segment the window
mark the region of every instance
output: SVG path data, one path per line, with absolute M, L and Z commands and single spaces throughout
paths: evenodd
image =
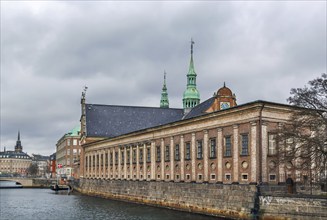
M 110 153 L 110 165 L 114 164 L 113 163 L 113 153 Z
M 226 182 L 227 181 L 231 181 L 231 174 L 226 174 L 225 177 Z
M 118 162 L 118 152 L 115 152 L 115 163 L 117 166 Z
M 149 148 L 147 148 L 147 162 L 151 162 L 151 149 Z
M 96 155 L 97 164 L 95 165 L 99 166 L 99 154 Z
M 202 140 L 198 140 L 200 141 L 197 141 L 197 159 L 202 159 L 203 158 L 202 145 Z
M 70 155 L 70 151 L 72 150 L 68 149 L 67 150 L 67 155 Z
M 215 180 L 216 179 L 216 175 L 215 174 L 211 174 L 211 180 Z
M 143 149 L 140 149 L 139 152 L 139 162 L 142 163 L 143 163 Z
M 136 149 L 133 149 L 133 159 L 132 157 L 133 163 L 136 163 Z
M 125 160 L 124 155 L 124 151 L 122 151 L 121 154 L 121 164 L 124 164 L 124 158 Z
M 186 160 L 190 160 L 191 158 L 190 146 L 190 142 L 187 142 L 185 145 L 185 158 Z
M 276 175 L 274 174 L 270 174 L 269 177 L 269 181 L 276 181 Z
M 165 161 L 169 161 L 170 159 L 170 152 L 169 145 L 168 145 L 166 146 L 165 147 Z
M 210 139 L 210 158 L 215 158 L 216 156 L 216 139 Z
M 248 174 L 242 174 L 242 179 L 243 181 L 247 181 L 248 179 Z
M 67 139 L 67 145 L 70 146 L 70 139 Z
M 226 138 L 225 136 L 225 155 L 223 156 L 230 157 L 231 155 L 231 136 L 227 136 Z
M 156 147 L 157 151 L 156 156 L 157 156 L 156 161 L 159 162 L 161 161 L 161 149 L 160 148 L 162 147 L 158 146 Z
M 179 144 L 176 144 L 175 147 L 175 160 L 178 161 L 180 160 L 180 155 Z
M 268 155 L 275 155 L 277 153 L 276 138 L 276 134 L 269 134 L 268 137 Z
M 105 163 L 107 167 L 108 164 L 108 153 L 105 153 Z
M 202 174 L 198 174 L 198 180 L 202 180 Z
M 241 150 L 241 155 L 248 155 L 248 134 L 242 134 L 241 137 L 242 140 L 241 141 L 242 146 L 240 147 L 242 147 Z
M 126 151 L 127 157 L 127 164 L 130 164 L 130 151 L 128 150 Z
M 77 149 L 73 149 L 73 154 L 76 155 L 77 155 Z
M 76 147 L 77 143 L 77 139 L 73 139 L 73 145 L 75 145 Z

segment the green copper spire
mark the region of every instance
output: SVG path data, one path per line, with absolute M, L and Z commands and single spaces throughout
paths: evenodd
M 166 72 L 164 72 L 164 82 L 162 90 L 160 104 L 160 108 L 169 108 L 169 103 L 167 90 L 166 83 Z
M 187 87 L 183 95 L 183 104 L 184 112 L 187 113 L 194 107 L 200 103 L 200 94 L 197 89 L 196 86 L 196 77 L 197 75 L 194 68 L 193 55 L 193 46 L 194 42 L 191 38 L 191 57 L 188 74 L 187 75 Z

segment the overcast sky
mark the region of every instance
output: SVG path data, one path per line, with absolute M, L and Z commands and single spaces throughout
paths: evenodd
M 186 87 L 186 78 L 190 57 L 190 39 L 194 38 L 194 59 L 197 76 L 197 86 L 203 102 L 210 97 L 225 83 L 236 94 L 238 105 L 261 99 L 285 104 L 291 88 L 303 87 L 308 81 L 320 76 L 326 69 L 326 1 L 280 1 L 276 2 L 264 1 L 247 2 L 243 1 L 191 2 L 159 2 L 61 1 L 57 2 L 33 1 L 1 1 L 1 149 L 13 150 L 19 129 L 24 152 L 49 155 L 55 152 L 57 140 L 79 123 L 81 93 L 84 85 L 88 86 L 86 103 L 101 104 L 146 106 L 159 106 L 164 69 L 167 73 L 167 83 L 170 107 L 182 108 L 182 94 Z

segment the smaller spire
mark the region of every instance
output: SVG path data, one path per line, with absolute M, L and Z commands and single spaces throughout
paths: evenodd
M 161 96 L 160 104 L 160 108 L 169 108 L 169 103 L 167 90 L 166 83 L 166 71 L 164 71 L 164 80 Z

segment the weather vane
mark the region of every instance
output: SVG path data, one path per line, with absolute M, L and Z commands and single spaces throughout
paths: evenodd
M 83 87 L 82 97 L 84 100 L 86 93 L 86 92 L 88 88 L 86 85 Z
M 194 43 L 193 38 L 191 38 L 191 54 L 193 54 L 193 45 L 195 42 Z

